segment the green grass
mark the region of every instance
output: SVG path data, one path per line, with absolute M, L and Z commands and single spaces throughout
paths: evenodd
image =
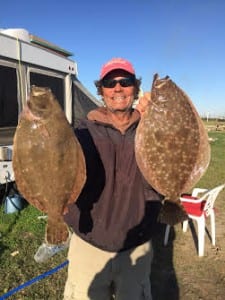
M 215 186 L 220 184 L 225 183 L 225 133 L 224 131 L 218 132 L 220 131 L 215 131 L 214 133 L 213 131 L 208 133 L 209 137 L 214 139 L 212 140 L 215 140 L 209 144 L 211 144 L 211 158 L 209 166 L 206 172 L 203 177 L 202 177 L 198 183 L 198 186 L 209 188 L 211 188 Z
M 0 296 L 37 276 L 54 268 L 66 260 L 67 250 L 61 252 L 49 259 L 46 263 L 40 264 L 36 263 L 33 257 L 37 250 L 44 240 L 44 236 L 46 220 L 39 220 L 37 216 L 44 215 L 29 204 L 19 212 L 11 214 L 5 214 L 3 210 L 3 204 L 0 208 Z M 67 267 L 64 268 L 53 274 L 25 288 L 8 298 L 10 300 L 14 299 L 19 300 L 23 299 L 30 300 L 52 300 L 61 300 L 63 296 L 63 292 L 67 273 Z M 201 187 L 211 188 L 217 185 L 225 182 L 225 132 L 209 132 L 209 136 L 215 139 L 211 144 L 211 161 L 208 169 L 197 185 Z M 18 251 L 18 255 L 12 256 L 15 251 Z M 164 264 L 165 257 L 162 257 L 161 261 Z M 157 255 L 160 256 L 160 248 Z M 165 251 L 161 252 L 165 255 Z
M 49 259 L 46 263 L 40 264 L 36 263 L 33 257 L 37 250 L 44 240 L 44 237 L 46 221 L 37 217 L 43 215 L 43 214 L 29 204 L 19 212 L 8 214 L 3 213 L 3 204 L 0 213 L 1 218 L 0 227 L 0 296 L 7 292 L 36 277 L 54 268 L 66 260 L 66 250 Z M 64 268 L 49 276 L 21 290 L 17 293 L 7 299 L 62 299 L 62 295 L 66 277 L 66 266 Z M 16 252 L 19 254 L 13 256 L 11 255 Z

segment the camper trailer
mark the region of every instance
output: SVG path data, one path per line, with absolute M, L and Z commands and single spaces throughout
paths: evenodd
M 97 99 L 92 95 L 87 90 L 78 79 L 77 64 L 71 59 L 72 53 L 65 50 L 39 37 L 32 35 L 25 29 L 6 29 L 0 31 L 0 186 L 14 181 L 12 165 L 13 138 L 18 122 L 19 115 L 26 103 L 29 92 L 32 85 L 50 87 L 60 104 L 70 124 L 75 127 L 79 121 L 79 119 L 84 117 L 90 110 L 100 105 Z

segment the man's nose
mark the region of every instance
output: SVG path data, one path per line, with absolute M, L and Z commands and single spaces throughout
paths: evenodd
M 122 90 L 121 89 L 121 86 L 119 82 L 117 82 L 115 86 L 115 90 L 118 91 Z

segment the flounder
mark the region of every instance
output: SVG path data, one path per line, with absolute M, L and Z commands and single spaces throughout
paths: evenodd
M 164 196 L 164 202 L 159 217 L 160 222 L 172 225 L 184 221 L 188 217 L 180 201 L 181 194 L 187 192 L 196 184 L 206 171 L 210 161 L 210 148 L 208 140 L 208 136 L 203 123 L 192 102 L 186 94 L 167 76 L 161 79 L 155 74 L 153 80 L 151 94 L 151 100 L 148 107 L 144 113 L 137 128 L 135 139 L 135 151 L 137 163 L 144 177 L 152 187 Z
M 83 187 L 86 180 L 86 168 L 85 161 L 82 149 L 66 117 L 57 100 L 49 88 L 33 86 L 31 90 L 30 98 L 20 117 L 19 123 L 16 129 L 13 145 L 13 166 L 16 183 L 19 191 L 27 201 L 41 211 L 45 212 L 48 216 L 48 220 L 46 228 L 46 235 L 45 239 L 48 244 L 60 244 L 66 241 L 69 235 L 68 229 L 63 219 L 63 214 L 66 210 L 67 205 L 76 201 Z

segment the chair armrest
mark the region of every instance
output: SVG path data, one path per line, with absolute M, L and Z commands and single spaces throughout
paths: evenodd
M 196 203 L 201 203 L 202 201 L 202 199 L 200 198 L 195 197 L 191 196 L 190 198 L 186 198 L 184 195 L 184 197 L 180 197 L 180 201 L 182 202 L 191 203 L 198 204 Z M 194 198 L 191 198 L 192 197 Z
M 207 192 L 208 190 L 209 189 L 199 188 L 194 188 L 192 192 L 192 196 L 195 197 L 199 196 L 198 195 L 198 194 Z

